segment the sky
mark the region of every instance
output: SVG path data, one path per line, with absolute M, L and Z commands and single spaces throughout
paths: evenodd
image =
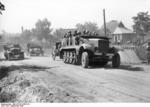
M 46 18 L 50 21 L 52 25 L 50 26 L 54 29 L 61 28 L 74 28 L 77 23 L 81 23 L 82 24 L 86 22 L 93 22 L 97 23 L 98 27 L 101 27 L 103 23 L 103 11 L 102 11 L 105 7 L 106 13 L 106 22 L 113 20 L 115 20 L 122 21 L 125 25 L 127 27 L 131 29 L 133 24 L 133 22 L 132 17 L 137 15 L 138 12 L 145 11 L 150 11 L 150 0 L 0 0 L 5 6 L 7 10 L 3 11 L 3 15 L 0 15 L 0 32 L 4 30 L 4 31 L 12 33 L 17 33 L 21 32 L 21 26 L 23 26 L 25 30 L 26 29 L 31 29 L 35 27 L 35 23 L 36 23 L 38 19 L 42 19 Z

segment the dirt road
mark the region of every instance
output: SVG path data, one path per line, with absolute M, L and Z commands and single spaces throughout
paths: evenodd
M 112 69 L 110 64 L 104 67 L 97 67 L 99 66 L 90 67 L 87 69 L 83 69 L 82 67 L 69 64 L 64 64 L 58 57 L 55 62 L 49 57 L 34 57 L 21 61 L 6 61 L 0 62 L 1 65 L 10 67 L 6 67 L 0 71 L 3 72 L 4 75 L 0 77 L 0 81 L 1 88 L 0 93 L 0 101 L 3 102 L 28 101 L 26 102 L 150 102 L 150 66 L 146 65 L 123 65 L 118 69 Z

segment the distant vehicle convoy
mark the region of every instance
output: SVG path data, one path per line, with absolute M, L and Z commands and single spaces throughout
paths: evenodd
M 16 44 L 12 45 L 4 45 L 4 55 L 6 60 L 20 59 L 20 60 L 24 59 L 24 53 L 21 48 L 20 45 Z
M 52 57 L 54 61 L 57 55 L 58 57 L 59 55 L 60 59 L 63 59 L 64 63 L 68 63 L 73 64 L 80 65 L 84 68 L 86 68 L 96 62 L 101 65 L 103 66 L 107 64 L 108 62 L 112 62 L 112 67 L 114 68 L 118 68 L 120 65 L 120 56 L 116 48 L 110 46 L 109 38 L 108 38 L 105 36 L 99 36 L 99 35 L 95 33 L 83 32 L 81 35 L 81 32 L 74 31 L 74 33 L 68 32 L 67 35 L 66 33 L 61 41 L 62 42 L 56 42 L 56 43 L 52 50 Z M 16 44 L 14 45 L 5 45 L 4 48 L 4 55 L 6 59 L 6 60 L 19 59 L 24 59 L 24 53 L 21 48 L 20 45 Z M 27 45 L 28 52 L 30 56 L 44 56 L 44 52 L 42 46 L 35 44 L 30 44 L 32 43 L 28 44 Z
M 105 65 L 110 61 L 112 62 L 112 67 L 115 68 L 119 67 L 120 65 L 120 56 L 117 51 L 118 50 L 113 47 L 110 47 L 109 38 L 103 36 L 99 36 L 96 34 L 85 33 L 81 34 L 82 33 L 77 33 L 77 32 L 73 34 L 72 35 L 70 31 L 69 33 L 65 35 L 61 42 L 61 48 L 60 48 L 58 53 L 60 54 L 60 58 L 63 59 L 64 63 L 68 63 L 80 65 L 84 68 L 86 68 L 91 64 L 94 62 L 98 62 L 99 64 L 104 66 Z

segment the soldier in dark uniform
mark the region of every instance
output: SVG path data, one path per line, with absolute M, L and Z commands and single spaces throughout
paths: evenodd
M 83 30 L 83 35 L 87 34 L 86 33 L 86 30 Z
M 147 51 L 147 62 L 149 65 L 150 61 L 150 42 L 148 42 Z
M 68 45 L 72 45 L 72 34 L 70 30 L 68 33 Z
M 73 34 L 73 36 L 77 36 L 78 31 L 76 29 Z
M 90 36 L 90 31 L 86 30 L 86 36 Z
M 69 43 L 69 32 L 67 32 L 66 37 L 66 44 L 68 47 Z

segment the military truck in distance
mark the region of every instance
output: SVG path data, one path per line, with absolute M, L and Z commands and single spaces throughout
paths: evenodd
M 21 60 L 24 59 L 24 53 L 21 48 L 19 44 L 15 44 L 13 45 L 4 45 L 4 55 L 6 60 L 10 60 L 17 59 Z
M 44 56 L 44 52 L 42 46 L 39 45 L 34 43 L 29 43 L 28 45 L 27 43 L 28 52 L 30 56 Z
M 105 65 L 110 61 L 112 62 L 112 67 L 115 68 L 119 67 L 120 65 L 120 56 L 117 51 L 118 50 L 113 47 L 110 47 L 110 45 L 109 38 L 102 36 L 94 36 L 80 35 L 82 36 L 78 36 L 70 38 L 65 38 L 67 39 L 66 42 L 68 43 L 62 43 L 62 44 L 66 44 L 62 46 L 60 50 L 60 58 L 63 59 L 64 63 L 68 63 L 82 65 L 83 68 L 87 68 L 88 66 L 94 62 L 98 62 L 99 64 L 104 66 Z M 63 42 L 63 40 L 61 41 Z

